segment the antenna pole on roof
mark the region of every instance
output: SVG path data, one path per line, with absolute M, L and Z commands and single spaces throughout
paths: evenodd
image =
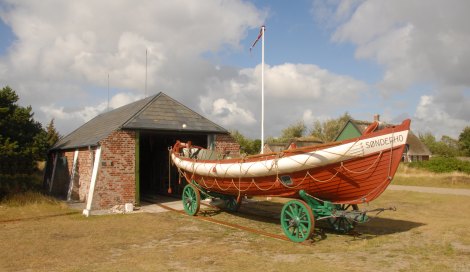
M 107 111 L 109 111 L 109 72 L 108 74 L 108 81 L 107 96 Z
M 145 97 L 147 97 L 147 63 L 148 53 L 146 48 L 146 57 L 145 61 L 146 59 L 145 68 Z

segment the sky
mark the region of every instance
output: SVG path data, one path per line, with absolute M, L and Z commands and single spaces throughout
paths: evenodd
M 464 128 L 470 125 L 470 19 L 470 0 L 393 0 L 345 0 L 251 1 L 229 0 L 180 1 L 152 0 L 66 1 L 0 0 L 0 88 L 9 85 L 19 94 L 21 106 L 31 105 L 36 119 L 45 126 L 53 119 L 60 134 L 65 135 L 99 114 L 161 91 L 228 130 L 235 130 L 252 139 L 261 137 L 261 43 L 249 50 L 262 25 L 266 25 L 264 78 L 265 84 L 265 136 L 278 137 L 285 128 L 302 120 L 310 130 L 314 121 L 336 118 L 347 112 L 355 119 L 372 120 L 374 114 L 380 114 L 381 122 L 398 123 L 407 118 L 412 119 L 412 130 L 416 133 L 432 133 L 439 139 L 443 134 L 457 139 Z

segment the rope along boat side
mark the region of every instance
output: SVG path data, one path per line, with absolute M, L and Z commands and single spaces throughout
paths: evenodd
M 297 242 L 307 239 L 313 229 L 314 220 L 328 219 L 336 230 L 346 232 L 351 229 L 356 221 L 366 221 L 365 214 L 357 211 L 357 204 L 370 202 L 379 196 L 390 183 L 394 176 L 402 157 L 410 127 L 410 120 L 406 119 L 398 126 L 389 126 L 377 131 L 378 123 L 374 123 L 368 127 L 362 136 L 348 140 L 287 150 L 282 152 L 256 155 L 233 159 L 225 159 L 214 151 L 209 150 L 186 143 L 177 142 L 171 150 L 171 158 L 182 176 L 188 181 L 188 186 L 183 191 L 183 200 L 185 205 L 188 203 L 197 206 L 201 197 L 214 196 L 226 200 L 227 206 L 236 211 L 242 196 L 275 196 L 297 198 L 286 203 L 281 215 L 281 224 L 288 237 Z M 283 213 L 290 224 L 283 225 Z M 198 209 L 189 214 L 196 214 Z

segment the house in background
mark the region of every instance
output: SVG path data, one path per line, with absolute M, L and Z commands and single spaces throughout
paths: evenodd
M 195 145 L 234 155 L 239 154 L 239 146 L 225 129 L 200 115 L 163 93 L 155 95 L 129 104 L 97 116 L 58 141 L 50 151 L 44 182 L 50 193 L 63 198 L 86 203 L 84 214 L 89 215 L 92 209 L 104 209 L 128 203 L 139 204 L 142 198 L 148 195 L 168 194 L 169 187 L 174 195 L 180 195 L 185 181 L 179 182 L 178 170 L 170 164 L 169 149 L 178 140 L 185 142 L 190 140 Z
M 432 154 L 426 145 L 420 141 L 418 137 L 410 130 L 407 141 L 405 150 L 403 156 L 402 161 L 407 162 L 429 160 Z M 339 141 L 361 136 L 363 132 L 372 122 L 356 120 L 350 119 L 339 132 L 334 141 Z M 380 122 L 380 117 L 377 113 L 374 117 L 374 121 Z M 381 126 L 388 126 L 384 123 L 381 123 Z
M 281 151 L 293 148 L 299 148 L 307 146 L 322 144 L 324 142 L 314 137 L 309 137 L 311 136 L 307 137 L 294 138 L 284 143 L 266 143 L 264 147 L 264 149 L 265 153 L 274 152 L 281 152 Z

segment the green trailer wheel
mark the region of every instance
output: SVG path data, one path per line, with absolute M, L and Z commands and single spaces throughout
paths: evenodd
M 328 221 L 331 227 L 337 232 L 342 233 L 344 234 L 349 232 L 354 229 L 357 224 L 357 220 L 356 222 L 350 215 L 349 217 L 345 216 L 338 216 L 340 217 L 336 217 L 328 218 Z M 335 204 L 336 212 L 337 210 L 340 214 L 341 213 L 345 211 L 358 211 L 358 205 L 354 204 Z
M 193 185 L 192 184 L 188 184 L 184 187 L 182 195 L 182 200 L 184 209 L 187 214 L 193 216 L 197 214 L 200 208 L 200 200 L 201 198 L 199 190 Z
M 313 232 L 314 228 L 314 217 L 313 213 L 311 209 L 304 201 L 300 200 L 291 200 L 284 205 L 281 214 L 281 226 L 285 234 L 291 241 L 296 242 L 302 242 L 309 238 Z
M 225 207 L 228 211 L 233 212 L 237 212 L 240 207 L 241 203 L 241 197 L 239 201 L 237 197 L 229 197 L 225 199 L 224 200 Z

